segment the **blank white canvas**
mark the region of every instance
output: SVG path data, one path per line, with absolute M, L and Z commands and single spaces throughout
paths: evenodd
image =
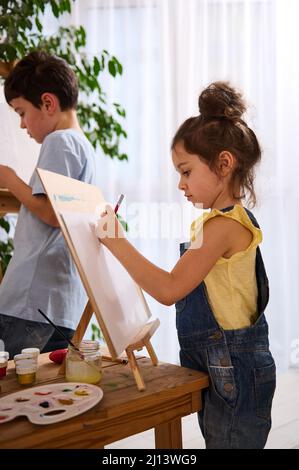
M 94 213 L 60 212 L 73 244 L 89 287 L 99 308 L 102 317 L 117 355 L 121 354 L 146 324 L 151 315 L 142 291 L 115 257 L 111 254 L 107 248 L 100 243 L 89 224 L 95 223 L 98 218 Z

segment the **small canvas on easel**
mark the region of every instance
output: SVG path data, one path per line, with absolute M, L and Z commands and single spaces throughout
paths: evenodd
M 146 347 L 154 366 L 159 362 L 151 345 L 150 340 L 159 325 L 159 319 L 148 322 L 151 315 L 142 291 L 115 257 L 100 243 L 95 234 L 92 226 L 98 219 L 105 206 L 105 201 L 100 190 L 95 186 L 57 174 L 45 170 L 37 169 L 39 175 L 55 212 L 63 234 L 70 250 L 89 298 L 89 301 L 81 318 L 74 337 L 78 341 L 82 340 L 93 311 L 98 321 L 113 360 L 125 350 L 128 357 L 130 365 L 139 389 L 144 390 L 145 386 L 133 352 Z
M 71 212 L 61 212 L 60 214 L 63 220 L 80 262 L 85 279 L 88 284 L 88 290 L 92 295 L 99 310 L 113 346 L 116 356 L 120 355 L 133 340 L 147 322 L 151 315 L 141 290 L 114 256 L 110 253 L 108 249 L 99 242 L 90 225 L 96 222 L 98 218 L 95 214 Z

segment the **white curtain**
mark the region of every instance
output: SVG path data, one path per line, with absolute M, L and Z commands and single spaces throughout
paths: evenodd
M 299 228 L 297 204 L 299 192 L 298 177 L 298 140 L 299 66 L 297 61 L 299 4 L 296 0 L 78 0 L 74 4 L 72 21 L 85 27 L 87 31 L 88 53 L 94 55 L 105 49 L 117 56 L 124 67 L 124 76 L 114 79 L 105 76 L 103 86 L 111 102 L 120 102 L 128 113 L 124 125 L 129 137 L 122 147 L 129 154 L 129 162 L 115 162 L 102 155 L 103 190 L 108 200 L 114 201 L 120 192 L 126 193 L 127 206 L 134 204 L 137 212 L 142 207 L 143 223 L 151 225 L 161 222 L 154 214 L 160 203 L 183 203 L 177 187 L 177 177 L 171 165 L 170 146 L 172 137 L 180 123 L 189 116 L 198 114 L 197 101 L 199 92 L 213 80 L 228 80 L 243 91 L 250 107 L 246 118 L 259 137 L 263 150 L 263 161 L 257 171 L 257 190 L 259 205 L 254 211 L 263 229 L 264 241 L 261 247 L 270 280 L 271 295 L 267 313 L 270 329 L 271 345 L 279 370 L 299 366 L 298 250 Z M 153 343 L 160 359 L 173 362 L 178 360 L 178 346 L 176 337 L 174 308 L 165 308 L 147 297 L 153 314 L 161 319 L 161 327 L 154 336 Z M 142 253 L 163 268 L 170 270 L 178 258 L 179 235 L 161 239 L 161 230 L 151 230 L 150 236 L 132 240 Z M 126 213 L 130 227 L 134 227 L 134 213 Z

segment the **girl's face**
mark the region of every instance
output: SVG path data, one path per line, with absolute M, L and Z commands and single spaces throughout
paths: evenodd
M 183 191 L 186 198 L 194 204 L 199 203 L 203 204 L 203 209 L 214 207 L 215 201 L 220 198 L 225 188 L 224 182 L 212 171 L 210 169 L 208 165 L 201 160 L 197 155 L 187 153 L 182 143 L 178 143 L 173 150 L 172 155 L 173 163 L 180 176 L 178 188 Z

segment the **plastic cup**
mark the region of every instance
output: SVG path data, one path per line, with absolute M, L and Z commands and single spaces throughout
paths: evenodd
M 9 352 L 5 351 L 0 351 L 0 359 L 4 358 L 5 359 L 8 361 L 9 359 Z
M 26 353 L 22 353 L 14 356 L 14 361 L 16 365 L 20 361 L 27 360 L 31 360 L 37 363 L 37 357 L 32 355 L 33 354 Z
M 37 359 L 40 353 L 40 352 L 39 348 L 26 348 L 22 349 L 21 353 L 24 354 L 29 354 L 36 358 Z

